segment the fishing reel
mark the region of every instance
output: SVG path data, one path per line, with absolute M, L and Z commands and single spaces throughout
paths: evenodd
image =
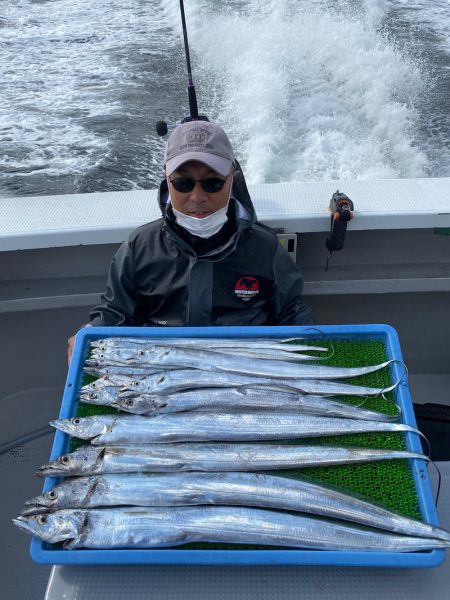
M 203 121 L 209 121 L 208 117 L 204 115 L 199 115 L 195 118 L 191 117 L 185 117 L 182 121 L 178 122 L 174 122 L 158 121 L 156 123 L 156 131 L 159 137 L 165 136 L 168 132 L 176 127 L 181 124 L 184 123 L 196 120 Z
M 348 196 L 342 193 L 337 190 L 331 198 L 329 207 L 331 214 L 330 234 L 326 241 L 326 247 L 329 252 L 326 264 L 326 269 L 327 271 L 329 261 L 334 251 L 342 250 L 344 246 L 347 224 L 353 217 L 354 204 L 353 203 Z

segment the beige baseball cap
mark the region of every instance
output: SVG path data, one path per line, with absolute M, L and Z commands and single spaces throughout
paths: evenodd
M 192 121 L 182 124 L 175 128 L 169 137 L 167 142 L 164 161 L 166 174 L 170 175 L 183 164 L 189 161 L 198 161 L 208 166 L 222 176 L 227 176 L 235 159 L 233 149 L 229 138 L 221 127 L 208 121 Z

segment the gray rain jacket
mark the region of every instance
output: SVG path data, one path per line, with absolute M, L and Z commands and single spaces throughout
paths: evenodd
M 178 234 L 167 216 L 142 226 L 133 232 L 112 259 L 105 293 L 101 296 L 101 304 L 93 308 L 90 314 L 91 324 L 97 326 L 220 326 L 289 325 L 304 325 L 313 323 L 311 311 L 302 298 L 302 281 L 300 272 L 271 229 L 257 222 L 253 205 L 248 194 L 242 174 L 238 171 L 238 177 L 233 189 L 236 212 L 236 229 L 226 243 L 208 253 L 198 256 L 190 244 Z M 168 196 L 167 184 L 164 180 L 160 186 L 159 199 L 162 214 L 166 215 Z

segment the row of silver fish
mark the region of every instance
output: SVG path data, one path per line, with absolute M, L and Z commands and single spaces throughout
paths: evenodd
M 196 412 L 192 411 L 147 417 L 138 415 L 100 415 L 88 417 L 78 417 L 51 421 L 50 425 L 71 436 L 88 440 L 94 445 L 110 444 L 115 445 L 133 443 L 138 444 L 207 441 L 222 441 L 226 442 L 241 441 L 284 440 L 312 437 L 374 432 L 409 432 L 420 433 L 415 427 L 400 423 L 361 420 L 282 413 L 253 412 L 243 413 Z
M 257 341 L 249 342 L 234 340 L 221 340 L 211 339 L 206 343 L 204 339 L 200 344 L 187 343 L 181 340 L 172 340 L 168 345 L 165 340 L 142 343 L 120 341 L 110 338 L 111 342 L 102 341 L 101 345 L 94 342 L 91 346 L 91 356 L 87 363 L 89 366 L 114 365 L 118 366 L 126 364 L 138 367 L 144 364 L 149 369 L 152 363 L 146 362 L 143 352 L 152 353 L 158 348 L 162 350 L 169 348 L 180 350 L 182 355 L 184 350 L 188 351 L 188 356 L 194 351 L 201 350 L 205 355 L 210 352 L 225 354 L 231 357 L 241 357 L 298 362 L 311 361 L 316 361 L 330 356 L 320 356 L 320 353 L 326 352 L 328 348 L 316 346 L 283 344 Z M 318 351 L 318 355 L 307 354 L 306 351 Z
M 412 536 L 441 539 L 450 542 L 450 533 L 440 528 L 393 512 L 374 504 L 312 482 L 262 474 L 233 472 L 223 473 L 190 473 L 171 474 L 141 474 L 103 475 L 77 478 L 65 481 L 49 491 L 26 502 L 21 512 L 24 516 L 71 508 L 90 508 L 124 506 L 165 506 L 216 505 L 241 506 L 274 509 L 314 514 L 325 517 L 349 521 L 376 528 Z
M 400 451 L 250 443 L 221 443 L 235 441 L 297 439 L 303 437 L 373 431 L 418 431 L 410 426 L 390 422 L 395 418 L 321 396 L 346 394 L 370 396 L 389 391 L 322 380 L 358 376 L 387 367 L 392 361 L 369 367 L 345 369 L 280 361 L 274 364 L 271 352 L 284 352 L 284 348 L 270 348 L 271 341 L 260 341 L 260 347 L 248 354 L 224 345 L 192 350 L 189 344 L 150 345 L 137 341 L 110 339 L 93 344 L 93 364 L 87 368 L 109 369 L 107 377 L 81 389 L 80 400 L 93 403 L 104 403 L 133 414 L 55 420 L 50 424 L 74 437 L 90 440 L 90 444 L 40 467 L 38 475 L 91 475 L 70 480 L 27 502 L 15 525 L 51 543 L 64 540 L 66 548 L 145 548 L 174 546 L 192 541 L 264 544 L 302 548 L 407 552 L 450 546 L 450 534 L 438 528 L 393 513 L 347 495 L 314 484 L 250 472 L 259 470 L 401 458 L 424 458 L 422 454 Z M 379 527 L 404 534 L 388 534 L 309 517 L 269 511 L 264 508 L 315 513 L 330 518 L 347 519 L 366 526 Z M 178 443 L 216 440 L 216 443 Z M 337 415 L 351 419 L 326 417 L 322 415 Z M 200 508 L 184 507 L 200 503 Z M 54 510 L 54 514 L 35 514 Z
M 347 520 L 364 525 L 412 536 L 441 539 L 450 542 L 450 534 L 439 528 L 392 512 L 373 504 L 313 483 L 260 474 L 231 472 L 231 473 L 142 474 L 110 475 L 79 478 L 64 482 L 48 492 L 26 502 L 20 515 L 26 516 L 70 508 L 92 508 L 116 506 L 161 506 L 220 505 L 242 506 L 304 512 L 332 518 Z
M 90 343 L 92 356 L 99 356 L 104 353 L 108 353 L 112 350 L 120 350 L 124 348 L 139 350 L 150 350 L 156 346 L 217 351 L 230 354 L 264 358 L 272 358 L 276 360 L 285 359 L 300 360 L 319 359 L 320 353 L 327 352 L 329 348 L 301 343 L 297 340 L 293 343 L 278 342 L 273 340 L 255 339 L 251 340 L 240 338 L 165 338 L 150 340 L 143 338 L 125 338 L 117 337 L 95 341 Z M 310 351 L 317 351 L 319 355 L 309 355 L 304 353 Z
M 144 394 L 169 394 L 186 390 L 224 387 L 263 386 L 273 389 L 294 390 L 301 394 L 336 396 L 348 395 L 366 397 L 379 396 L 396 388 L 398 382 L 385 388 L 376 388 L 368 386 L 345 383 L 338 381 L 333 381 L 314 379 L 279 379 L 271 377 L 246 375 L 235 373 L 215 373 L 213 378 L 211 372 L 195 369 L 176 369 L 178 370 L 162 371 L 145 377 L 129 377 L 125 374 L 118 375 L 122 380 L 121 392 L 124 397 L 128 391 L 129 395 Z M 96 382 L 82 386 L 80 394 L 98 393 L 100 388 L 105 387 Z M 116 382 L 115 375 L 109 375 L 102 379 L 106 384 Z
M 148 548 L 171 547 L 192 542 L 239 543 L 328 550 L 400 552 L 420 551 L 450 547 L 450 541 L 445 539 L 414 537 L 351 526 L 320 518 L 254 508 L 219 506 L 142 508 L 134 507 L 103 509 L 66 509 L 53 513 L 19 517 L 12 522 L 20 528 L 50 543 L 64 542 L 65 549 L 88 548 L 98 549 L 131 548 Z
M 420 453 L 400 450 L 326 446 L 308 446 L 288 444 L 242 444 L 217 443 L 128 444 L 124 446 L 98 446 L 86 445 L 64 454 L 40 467 L 36 472 L 36 476 L 69 477 L 73 476 L 116 473 L 171 472 L 200 471 L 206 472 L 221 471 L 259 471 L 292 469 L 372 462 L 400 459 L 428 459 Z
M 174 367 L 200 369 L 204 371 L 238 373 L 246 375 L 270 377 L 281 379 L 292 378 L 315 379 L 340 379 L 369 374 L 384 368 L 395 362 L 391 360 L 375 365 L 360 367 L 341 367 L 303 364 L 303 362 L 294 364 L 283 360 L 274 361 L 273 358 L 254 358 L 243 356 L 235 356 L 224 352 L 198 349 L 160 346 L 154 346 L 140 348 L 126 347 L 110 348 L 95 354 L 96 359 L 115 364 L 130 364 L 137 367 L 141 365 L 156 366 L 162 369 Z
M 157 345 L 203 349 L 208 348 L 213 349 L 217 348 L 240 349 L 268 349 L 291 353 L 314 350 L 323 352 L 328 351 L 328 347 L 323 347 L 305 344 L 303 338 L 286 338 L 282 339 L 264 338 L 189 338 L 163 337 L 150 339 L 146 337 L 134 337 L 115 336 L 91 341 L 89 346 L 93 349 L 98 348 L 103 350 L 111 348 L 132 347 L 140 348 Z
M 384 414 L 330 398 L 317 395 L 304 395 L 298 392 L 278 389 L 251 387 L 207 388 L 163 395 L 153 394 L 120 395 L 120 382 L 117 386 L 107 385 L 102 388 L 97 384 L 95 392 L 81 392 L 79 398 L 81 402 L 110 406 L 118 410 L 137 415 L 150 416 L 195 410 L 220 411 L 242 411 L 254 409 L 306 413 L 312 415 L 343 417 L 358 419 L 388 421 L 398 420 L 399 410 L 393 415 Z

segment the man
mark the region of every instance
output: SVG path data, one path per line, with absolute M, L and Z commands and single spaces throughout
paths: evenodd
M 302 281 L 300 272 L 271 229 L 257 222 L 254 209 L 228 137 L 218 125 L 205 121 L 190 121 L 177 127 L 168 138 L 165 155 L 165 179 L 160 185 L 159 202 L 163 217 L 134 231 L 112 259 L 106 289 L 99 304 L 90 312 L 91 326 L 203 326 L 304 325 L 313 323 L 311 311 L 302 298 Z M 69 341 L 69 361 L 74 340 L 73 336 Z

